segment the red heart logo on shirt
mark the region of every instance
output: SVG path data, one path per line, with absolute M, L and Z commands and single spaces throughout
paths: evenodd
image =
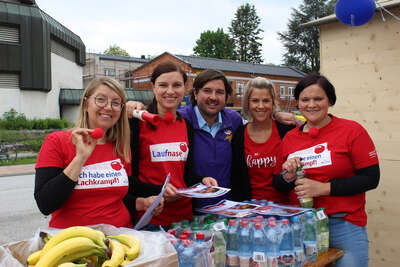
M 111 165 L 111 166 L 114 170 L 118 171 L 122 169 L 122 165 L 118 162 L 114 161 L 116 162 L 112 162 Z
M 318 154 L 322 153 L 325 149 L 326 148 L 322 145 L 318 145 L 315 149 L 314 151 L 317 155 Z
M 185 143 L 181 143 L 179 147 L 180 147 L 181 151 L 186 152 L 187 150 L 187 145 Z

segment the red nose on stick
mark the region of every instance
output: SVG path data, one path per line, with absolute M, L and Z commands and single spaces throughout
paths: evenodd
M 149 122 L 150 123 L 156 126 L 157 125 L 160 123 L 160 119 L 159 115 L 150 113 L 142 110 L 140 111 L 134 110 L 133 113 L 133 117 L 134 117 L 143 121 Z
M 91 137 L 94 139 L 98 139 L 102 138 L 104 133 L 102 129 L 100 128 L 95 128 L 93 132 L 91 133 Z

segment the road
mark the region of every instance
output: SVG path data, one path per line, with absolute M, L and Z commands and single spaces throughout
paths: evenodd
M 0 245 L 11 242 L 28 239 L 32 237 L 38 228 L 48 226 L 48 221 L 50 217 L 47 217 L 41 214 L 37 207 L 33 196 L 34 186 L 34 174 L 15 176 L 4 177 L 0 177 Z

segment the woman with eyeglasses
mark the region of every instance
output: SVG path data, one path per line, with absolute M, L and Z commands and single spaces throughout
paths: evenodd
M 84 92 L 80 105 L 79 117 L 75 127 L 71 130 L 54 132 L 48 135 L 40 150 L 36 165 L 36 171 L 34 197 L 41 212 L 46 215 L 51 214 L 49 226 L 56 228 L 64 228 L 77 225 L 109 224 L 119 227 L 132 227 L 135 210 L 146 210 L 153 202 L 156 197 L 140 198 L 135 196 L 131 189 L 128 194 L 128 188 L 132 186 L 129 182 L 129 176 L 131 172 L 131 156 L 129 136 L 130 132 L 128 120 L 124 104 L 126 100 L 123 89 L 117 81 L 107 77 L 92 80 Z M 101 128 L 105 135 L 97 139 L 91 136 L 96 128 Z M 156 215 L 161 211 L 163 203 L 155 211 Z
M 208 186 L 217 186 L 215 178 L 195 176 L 192 170 L 193 162 L 193 129 L 190 123 L 183 118 L 177 111 L 178 104 L 182 101 L 185 90 L 185 84 L 187 80 L 186 74 L 180 66 L 168 60 L 156 66 L 152 73 L 151 80 L 154 97 L 153 101 L 147 109 L 151 113 L 158 114 L 162 119 L 157 126 L 135 119 L 130 119 L 131 133 L 131 147 L 133 158 L 133 167 L 132 176 L 135 180 L 134 189 L 143 196 L 158 194 L 168 174 L 170 174 L 170 181 L 164 194 L 165 204 L 163 211 L 158 216 L 154 216 L 145 230 L 159 229 L 160 225 L 168 228 L 174 222 L 192 218 L 192 203 L 190 198 L 180 197 L 177 193 L 177 189 L 189 187 L 200 182 Z M 146 187 L 137 186 L 137 182 L 146 183 Z

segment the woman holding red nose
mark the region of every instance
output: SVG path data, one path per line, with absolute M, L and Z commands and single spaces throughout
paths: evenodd
M 283 156 L 286 161 L 281 167 L 288 172 L 283 177 L 274 176 L 274 187 L 284 191 L 291 191 L 292 203 L 299 204 L 299 198 L 314 197 L 314 208 L 324 208 L 329 217 L 329 246 L 344 250 L 344 256 L 338 260 L 335 266 L 345 267 L 363 267 L 368 266 L 368 239 L 366 230 L 367 218 L 365 210 L 365 192 L 378 186 L 380 174 L 378 157 L 373 143 L 366 130 L 357 122 L 340 118 L 328 113 L 329 108 L 335 104 L 336 100 L 335 89 L 328 79 L 318 73 L 311 73 L 300 80 L 295 89 L 294 95 L 301 113 L 308 120 L 304 124 L 289 132 L 282 141 Z M 296 168 L 302 165 L 305 172 L 305 178 L 296 180 Z
M 184 94 L 187 77 L 185 72 L 175 63 L 168 61 L 158 65 L 154 70 L 151 77 L 152 88 L 154 95 L 153 101 L 147 109 L 151 113 L 157 114 L 162 118 L 157 126 L 135 119 L 130 119 L 131 133 L 131 147 L 133 158 L 132 173 L 135 180 L 134 187 L 135 192 L 140 192 L 140 196 L 154 195 L 159 193 L 168 174 L 170 174 L 170 181 L 164 194 L 166 204 L 161 214 L 152 219 L 146 230 L 155 229 L 159 225 L 168 227 L 174 222 L 192 218 L 192 203 L 190 198 L 182 198 L 177 195 L 177 189 L 189 187 L 201 182 L 208 186 L 218 186 L 214 178 L 197 176 L 192 172 L 193 136 L 193 128 L 177 111 L 178 105 L 182 100 Z M 139 182 L 146 183 L 145 186 Z
M 133 227 L 134 210 L 145 210 L 152 204 L 156 197 L 138 198 L 132 193 L 128 194 L 128 188 L 132 187 L 128 180 L 131 170 L 130 141 L 124 136 L 129 136 L 129 127 L 127 115 L 125 109 L 125 94 L 120 84 L 113 79 L 105 77 L 92 80 L 84 92 L 80 105 L 79 118 L 74 129 L 67 131 L 57 131 L 48 135 L 40 150 L 36 165 L 35 188 L 34 195 L 40 211 L 45 215 L 52 214 L 49 227 L 64 228 L 77 225 L 109 224 L 119 227 Z M 153 212 L 157 214 L 161 211 L 163 203 Z

